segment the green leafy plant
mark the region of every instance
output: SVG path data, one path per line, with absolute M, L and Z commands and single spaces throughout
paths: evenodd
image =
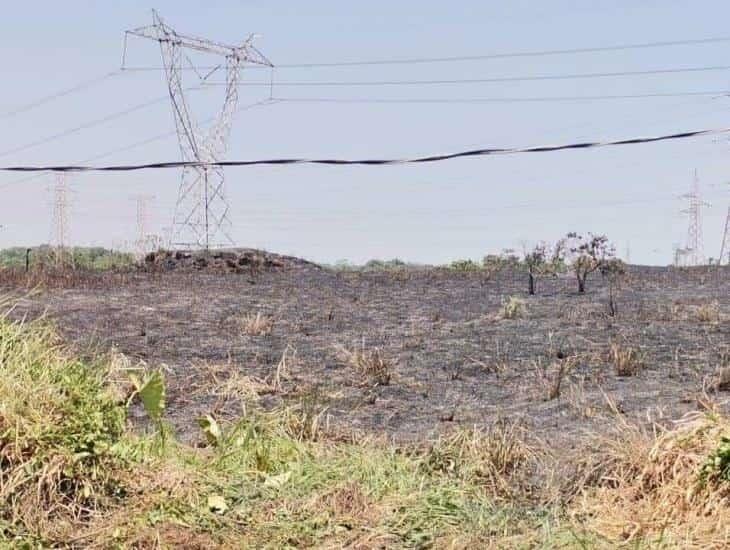
M 215 446 L 219 446 L 223 436 L 219 423 L 210 415 L 208 414 L 198 420 L 198 423 L 202 430 L 209 444 Z
M 701 481 L 705 482 L 710 479 L 715 479 L 730 482 L 730 437 L 723 436 L 720 441 L 720 446 L 711 454 L 701 468 L 700 477 Z
M 142 380 L 134 374 L 129 376 L 136 390 L 130 398 L 130 402 L 135 396 L 139 396 L 141 402 L 146 412 L 153 421 L 158 422 L 161 420 L 165 407 L 165 402 L 166 394 L 164 382 L 164 378 L 161 371 L 154 371 Z

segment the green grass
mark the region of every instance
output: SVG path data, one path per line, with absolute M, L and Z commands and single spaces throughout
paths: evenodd
M 552 520 L 547 510 L 537 511 L 516 497 L 519 487 L 526 486 L 533 455 L 509 432 L 467 431 L 427 448 L 402 448 L 374 440 L 350 441 L 317 436 L 318 431 L 302 429 L 302 419 L 296 409 L 253 413 L 223 428 L 221 436 L 202 449 L 180 444 L 164 425 L 142 434 L 132 429 L 126 421 L 128 401 L 136 392 L 127 368 L 108 356 L 92 363 L 79 362 L 62 347 L 51 328 L 42 323 L 20 324 L 0 320 L 0 501 L 0 544 L 31 548 L 95 544 L 106 546 L 155 545 L 173 547 L 193 541 L 200 547 L 226 545 L 271 548 L 348 545 L 403 547 L 425 547 L 431 544 L 476 548 L 497 541 L 525 541 Z
M 506 420 L 485 430 L 460 428 L 430 444 L 397 446 L 384 440 L 335 434 L 309 424 L 322 419 L 304 406 L 264 412 L 251 405 L 245 417 L 221 427 L 210 415 L 201 424 L 200 447 L 179 442 L 164 421 L 164 381 L 159 373 L 137 368 L 113 353 L 90 362 L 79 360 L 64 347 L 46 322 L 16 323 L 0 319 L 0 547 L 223 548 L 605 548 L 624 543 L 633 548 L 671 547 L 668 541 L 685 541 L 691 547 L 708 547 L 706 543 L 721 540 L 730 516 L 726 505 L 730 490 L 724 475 L 728 420 L 713 416 L 652 437 L 621 423 L 615 437 L 601 436 L 594 451 L 579 453 L 576 479 L 596 479 L 565 487 L 578 481 L 555 474 L 544 450 L 530 446 L 522 430 Z M 128 406 L 140 402 L 154 415 L 146 431 L 127 423 Z M 557 479 L 559 488 L 579 497 L 566 500 L 550 489 L 550 479 Z M 713 469 L 698 483 L 709 463 Z

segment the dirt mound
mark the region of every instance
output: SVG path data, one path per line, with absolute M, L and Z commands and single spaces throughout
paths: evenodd
M 143 259 L 142 268 L 147 271 L 200 270 L 219 272 L 244 273 L 263 270 L 268 271 L 285 271 L 309 269 L 322 269 L 318 265 L 296 257 L 279 255 L 253 249 L 228 249 L 211 251 L 159 251 L 150 253 Z

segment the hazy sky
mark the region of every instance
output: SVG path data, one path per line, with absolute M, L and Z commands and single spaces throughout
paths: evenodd
M 159 0 L 155 3 L 65 0 L 61 2 L 29 0 L 4 4 L 0 37 L 3 77 L 0 92 L 0 165 L 80 162 L 170 132 L 174 127 L 163 74 L 158 71 L 120 73 L 85 89 L 16 115 L 7 114 L 43 97 L 119 69 L 124 30 L 150 23 L 150 8 L 156 7 L 170 25 L 183 32 L 235 43 L 252 32 L 261 33 L 256 45 L 276 64 L 476 55 L 730 36 L 728 1 L 635 0 L 473 1 L 224 1 Z M 710 207 L 703 211 L 706 255 L 717 257 L 730 193 L 730 136 L 716 136 L 670 143 L 558 153 L 468 159 L 423 166 L 373 167 L 267 167 L 228 169 L 227 178 L 236 243 L 326 261 L 397 257 L 411 261 L 441 262 L 488 253 L 580 230 L 607 233 L 622 255 L 629 244 L 633 262 L 668 263 L 675 243 L 685 244 L 687 225 L 678 196 L 689 189 L 695 168 Z M 709 95 L 642 99 L 480 103 L 330 103 L 284 102 L 239 112 L 235 119 L 228 158 L 297 157 L 394 157 L 451 152 L 472 148 L 540 145 L 590 139 L 612 139 L 730 126 L 730 98 Z M 730 65 L 730 42 L 701 45 L 431 64 L 277 69 L 274 81 L 444 80 L 645 70 Z M 589 95 L 706 92 L 730 89 L 730 70 L 607 78 L 426 86 L 292 87 L 276 83 L 273 92 L 278 98 L 412 99 L 541 98 Z M 151 229 L 160 231 L 171 222 L 180 174 L 175 170 L 133 173 L 72 175 L 71 233 L 73 244 L 115 245 L 135 239 L 135 193 L 153 194 Z M 34 244 L 49 241 L 52 175 L 32 179 L 2 173 L 0 183 L 0 246 Z M 175 135 L 103 157 L 97 164 L 179 160 Z M 132 66 L 161 67 L 159 48 L 153 42 L 131 40 L 127 63 Z M 212 114 L 221 100 L 221 87 L 193 93 L 194 107 L 202 120 Z M 241 106 L 269 97 L 267 86 L 242 87 Z M 258 82 L 270 79 L 267 71 L 249 70 L 243 79 Z M 151 106 L 132 108 L 158 98 Z

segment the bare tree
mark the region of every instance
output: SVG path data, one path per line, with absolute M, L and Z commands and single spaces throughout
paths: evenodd
M 576 233 L 569 233 L 566 237 L 566 246 L 571 262 L 571 266 L 576 276 L 579 292 L 584 293 L 588 276 L 592 273 L 599 269 L 610 259 L 614 257 L 615 253 L 614 247 L 609 243 L 608 238 L 604 235 L 596 235 L 589 233 L 586 238 Z
M 601 274 L 607 279 L 609 292 L 608 299 L 608 311 L 610 316 L 613 317 L 617 315 L 618 311 L 616 300 L 616 293 L 626 273 L 626 264 L 621 260 L 617 258 L 611 258 L 603 262 L 600 268 Z
M 525 249 L 523 260 L 523 262 L 528 272 L 528 289 L 529 295 L 534 295 L 536 291 L 536 277 L 541 271 L 545 263 L 547 254 L 546 252 L 547 246 L 543 242 L 533 247 L 529 252 Z

